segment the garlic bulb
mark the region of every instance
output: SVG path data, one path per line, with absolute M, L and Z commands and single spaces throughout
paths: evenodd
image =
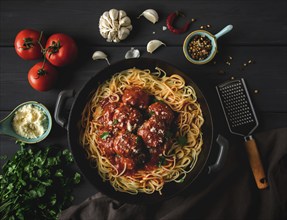
M 148 20 L 154 24 L 157 22 L 158 22 L 159 18 L 158 13 L 153 9 L 148 9 L 146 10 L 141 14 L 137 17 L 140 18 L 142 16 L 143 16 Z
M 152 53 L 158 48 L 162 45 L 166 46 L 166 44 L 159 40 L 152 40 L 148 42 L 147 47 L 147 52 Z
M 105 11 L 102 15 L 99 20 L 99 29 L 101 36 L 107 40 L 109 42 L 114 42 L 116 43 L 127 38 L 130 33 L 132 29 L 131 19 L 127 16 L 126 12 L 122 10 L 112 9 L 108 10 L 110 11 Z
M 92 59 L 95 60 L 103 59 L 107 61 L 108 65 L 110 65 L 110 63 L 108 59 L 106 54 L 104 52 L 100 51 L 95 51 L 92 56 Z

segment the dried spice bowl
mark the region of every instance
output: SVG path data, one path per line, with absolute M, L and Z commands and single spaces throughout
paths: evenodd
M 187 60 L 194 64 L 200 65 L 205 64 L 211 61 L 215 56 L 217 52 L 217 39 L 231 31 L 233 29 L 233 25 L 228 25 L 219 32 L 218 33 L 214 35 L 207 31 L 203 30 L 197 30 L 190 33 L 185 39 L 183 45 L 183 52 Z

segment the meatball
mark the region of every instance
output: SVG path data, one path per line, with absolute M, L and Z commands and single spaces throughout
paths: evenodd
M 162 102 L 156 102 L 152 104 L 148 107 L 148 110 L 149 114 L 157 116 L 159 119 L 164 120 L 167 124 L 171 124 L 171 123 L 174 118 L 174 114 L 172 110 L 169 106 Z
M 137 136 L 136 135 L 129 132 L 123 132 L 121 133 L 115 137 L 114 144 L 114 150 L 118 155 L 126 157 L 130 157 L 139 153 L 140 151 L 141 146 Z
M 118 102 L 114 102 L 112 103 L 108 103 L 103 106 L 103 110 L 102 115 L 99 119 L 99 123 L 100 123 L 104 126 L 105 126 L 109 127 L 113 125 L 114 121 L 113 120 L 114 113 L 116 109 L 117 108 L 119 107 L 119 103 Z
M 150 98 L 149 94 L 148 94 L 143 90 L 141 88 L 135 87 L 134 88 L 126 89 L 123 94 L 122 99 L 123 103 L 128 104 L 135 107 L 142 109 L 146 109 L 148 107 Z
M 125 166 L 127 170 L 136 170 L 136 164 L 134 160 L 130 158 L 128 158 L 116 156 L 115 159 L 115 164 L 114 164 L 120 174 L 123 170 Z
M 125 130 L 130 132 L 136 129 L 142 123 L 143 119 L 142 115 L 139 111 L 128 105 L 122 105 L 116 109 L 113 115 L 113 123 L 115 127 L 121 130 Z
M 133 169 L 145 163 L 146 159 L 146 152 L 145 152 L 141 143 L 138 136 L 129 132 L 123 132 L 119 134 L 119 135 L 115 137 L 114 142 L 114 150 L 116 154 L 121 157 L 120 161 L 126 163 L 127 169 Z
M 137 134 L 142 137 L 143 140 L 146 145 L 150 147 L 158 147 L 164 143 L 166 130 L 167 130 L 167 127 L 164 121 L 155 116 L 152 116 L 149 120 L 145 121 L 139 129 L 138 128 Z
M 111 132 L 107 128 L 103 128 L 99 130 L 97 134 L 97 142 L 100 148 L 104 155 L 109 156 L 116 154 L 114 152 L 113 146 L 114 142 L 114 138 Z

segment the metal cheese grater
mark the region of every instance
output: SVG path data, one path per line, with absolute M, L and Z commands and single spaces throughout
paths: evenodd
M 245 144 L 251 168 L 257 185 L 259 189 L 263 189 L 268 187 L 267 179 L 265 174 L 257 147 L 255 141 L 251 135 L 254 130 L 258 127 L 258 121 L 250 98 L 244 79 L 238 79 L 234 80 L 228 81 L 216 86 L 216 87 L 219 98 L 226 118 L 229 129 L 231 133 L 239 135 L 244 136 Z

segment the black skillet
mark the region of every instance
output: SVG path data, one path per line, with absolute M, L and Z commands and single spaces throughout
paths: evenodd
M 61 126 L 66 128 L 68 132 L 68 142 L 76 163 L 85 177 L 92 184 L 100 191 L 110 197 L 124 202 L 133 203 L 150 203 L 162 201 L 173 196 L 192 184 L 205 166 L 212 147 L 213 133 L 213 126 L 211 114 L 206 100 L 201 91 L 193 81 L 183 73 L 175 67 L 167 63 L 160 60 L 143 58 L 133 59 L 123 60 L 112 65 L 100 71 L 85 84 L 75 97 L 73 90 L 66 91 L 62 91 L 59 95 L 56 106 L 55 113 L 55 119 Z M 141 69 L 150 69 L 151 71 L 158 67 L 164 70 L 168 74 L 178 74 L 184 78 L 186 83 L 192 86 L 197 94 L 198 100 L 201 106 L 205 122 L 202 128 L 204 145 L 193 170 L 190 172 L 182 183 L 166 183 L 162 191 L 162 196 L 158 193 L 131 195 L 126 193 L 115 191 L 108 181 L 104 182 L 101 177 L 100 177 L 96 168 L 92 168 L 86 157 L 86 154 L 83 148 L 79 143 L 79 123 L 83 109 L 90 97 L 90 94 L 97 89 L 97 85 L 107 80 L 114 74 L 123 70 L 135 67 Z M 68 98 L 74 98 L 74 99 L 67 121 L 62 115 L 65 103 Z

